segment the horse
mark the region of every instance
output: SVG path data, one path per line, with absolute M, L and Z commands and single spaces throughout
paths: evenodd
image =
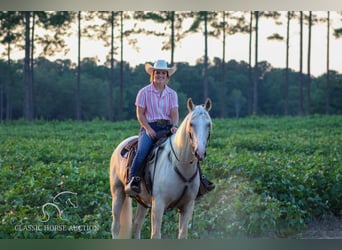
M 172 209 L 178 209 L 179 218 L 178 239 L 186 239 L 188 232 L 188 224 L 194 209 L 195 200 L 200 186 L 200 179 L 198 167 L 198 162 L 203 160 L 206 155 L 206 149 L 212 126 L 212 121 L 209 114 L 212 104 L 211 100 L 208 97 L 203 105 L 195 105 L 190 97 L 187 101 L 187 107 L 189 112 L 182 122 L 176 133 L 170 136 L 167 140 L 157 147 L 151 152 L 145 167 L 145 176 L 150 176 L 151 184 L 149 189 L 146 180 L 141 182 L 141 193 L 139 194 L 136 212 L 133 220 L 132 215 L 132 198 L 126 195 L 124 190 L 125 182 L 126 163 L 127 159 L 120 153 L 125 146 L 133 140 L 136 140 L 138 136 L 132 136 L 122 141 L 115 149 L 111 157 L 110 164 L 110 187 L 112 198 L 112 215 L 113 219 L 111 230 L 113 239 L 124 238 L 131 238 L 133 233 L 135 239 L 140 239 L 143 222 L 148 210 L 151 210 L 151 239 L 161 239 L 161 232 L 162 218 L 165 210 Z

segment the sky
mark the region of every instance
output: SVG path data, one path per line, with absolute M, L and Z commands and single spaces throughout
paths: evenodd
M 286 25 L 277 26 L 270 20 L 262 18 L 259 22 L 259 53 L 258 57 L 259 61 L 268 61 L 273 67 L 280 68 L 285 68 L 286 45 L 285 41 L 271 41 L 267 40 L 267 36 L 277 32 L 286 38 Z M 139 52 L 126 43 L 124 46 L 124 60 L 134 67 L 135 65 L 147 62 L 153 62 L 159 59 L 164 59 L 170 63 L 170 51 L 162 51 L 161 49 L 164 38 L 155 37 L 151 35 L 139 35 L 138 40 Z M 318 76 L 326 73 L 326 36 L 327 32 L 326 23 L 313 26 L 312 30 L 311 75 Z M 195 34 L 185 37 L 176 48 L 174 58 L 175 62 L 187 62 L 192 65 L 204 54 L 204 38 L 203 34 Z M 249 35 L 240 35 L 227 36 L 226 45 L 226 61 L 232 59 L 248 62 L 248 57 Z M 298 20 L 292 20 L 290 26 L 290 58 L 289 67 L 299 72 L 299 24 Z M 90 41 L 82 39 L 81 51 L 82 57 L 94 57 L 98 58 L 98 63 L 103 64 L 109 51 L 109 47 L 104 47 L 102 42 Z M 342 38 L 338 39 L 334 38 L 331 30 L 330 49 L 330 69 L 342 73 Z M 222 58 L 222 37 L 218 39 L 210 38 L 208 42 L 208 54 L 210 61 L 215 57 Z M 76 63 L 77 59 L 77 38 L 74 36 L 67 39 L 70 50 L 67 55 L 59 54 L 49 59 L 53 60 L 57 58 L 69 58 Z M 303 72 L 307 73 L 307 54 L 308 46 L 307 42 L 308 28 L 304 24 L 303 57 Z M 335 12 L 331 12 L 331 24 L 332 28 L 342 27 L 341 17 Z M 148 28 L 158 29 L 159 26 L 151 22 L 145 24 Z M 14 58 L 23 58 L 23 51 L 12 54 Z M 326 12 L 312 12 L 322 17 L 326 17 Z M 123 27 L 129 29 L 131 24 L 125 23 Z M 3 52 L 4 48 L 0 48 L 0 53 Z M 254 65 L 254 58 L 251 59 Z M 184 24 L 185 27 L 190 24 Z M 252 56 L 254 57 L 254 52 L 252 52 Z

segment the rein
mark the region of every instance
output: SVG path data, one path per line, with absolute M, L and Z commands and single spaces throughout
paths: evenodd
M 188 164 L 192 164 L 194 160 L 195 160 L 197 159 L 193 153 L 194 156 L 193 159 L 188 162 L 183 161 L 183 162 L 179 160 L 179 158 L 177 156 L 175 151 L 171 140 L 171 135 L 169 138 L 169 141 L 171 149 L 172 152 L 178 162 Z
M 198 166 L 197 165 L 195 173 L 189 178 L 186 178 L 180 171 L 177 166 L 178 165 L 174 165 L 173 168 L 179 177 L 185 184 L 184 188 L 179 198 L 173 202 L 168 206 L 168 209 L 172 209 L 177 206 L 184 196 L 188 188 L 188 184 L 190 184 L 196 177 L 199 170 Z M 177 156 L 175 152 L 172 144 L 171 137 L 169 137 L 170 147 L 171 145 L 171 150 L 173 154 L 178 162 L 181 162 Z M 193 163 L 193 161 L 192 159 L 189 163 L 189 164 Z

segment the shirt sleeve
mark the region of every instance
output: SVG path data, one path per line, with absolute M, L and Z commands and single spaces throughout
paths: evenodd
M 170 96 L 172 96 L 171 101 L 171 109 L 176 108 L 178 108 L 178 96 L 176 91 L 172 91 L 172 95 Z
M 145 89 L 141 89 L 141 91 L 140 89 L 136 97 L 135 105 L 141 107 L 141 108 L 145 108 L 146 106 L 146 95 L 145 91 L 146 93 Z

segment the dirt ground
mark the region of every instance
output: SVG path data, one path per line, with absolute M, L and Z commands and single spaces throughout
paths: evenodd
M 313 219 L 311 223 L 309 223 L 307 227 L 302 233 L 298 234 L 296 238 L 301 239 L 342 239 L 342 218 L 341 216 L 339 217 L 332 217 L 320 219 Z

